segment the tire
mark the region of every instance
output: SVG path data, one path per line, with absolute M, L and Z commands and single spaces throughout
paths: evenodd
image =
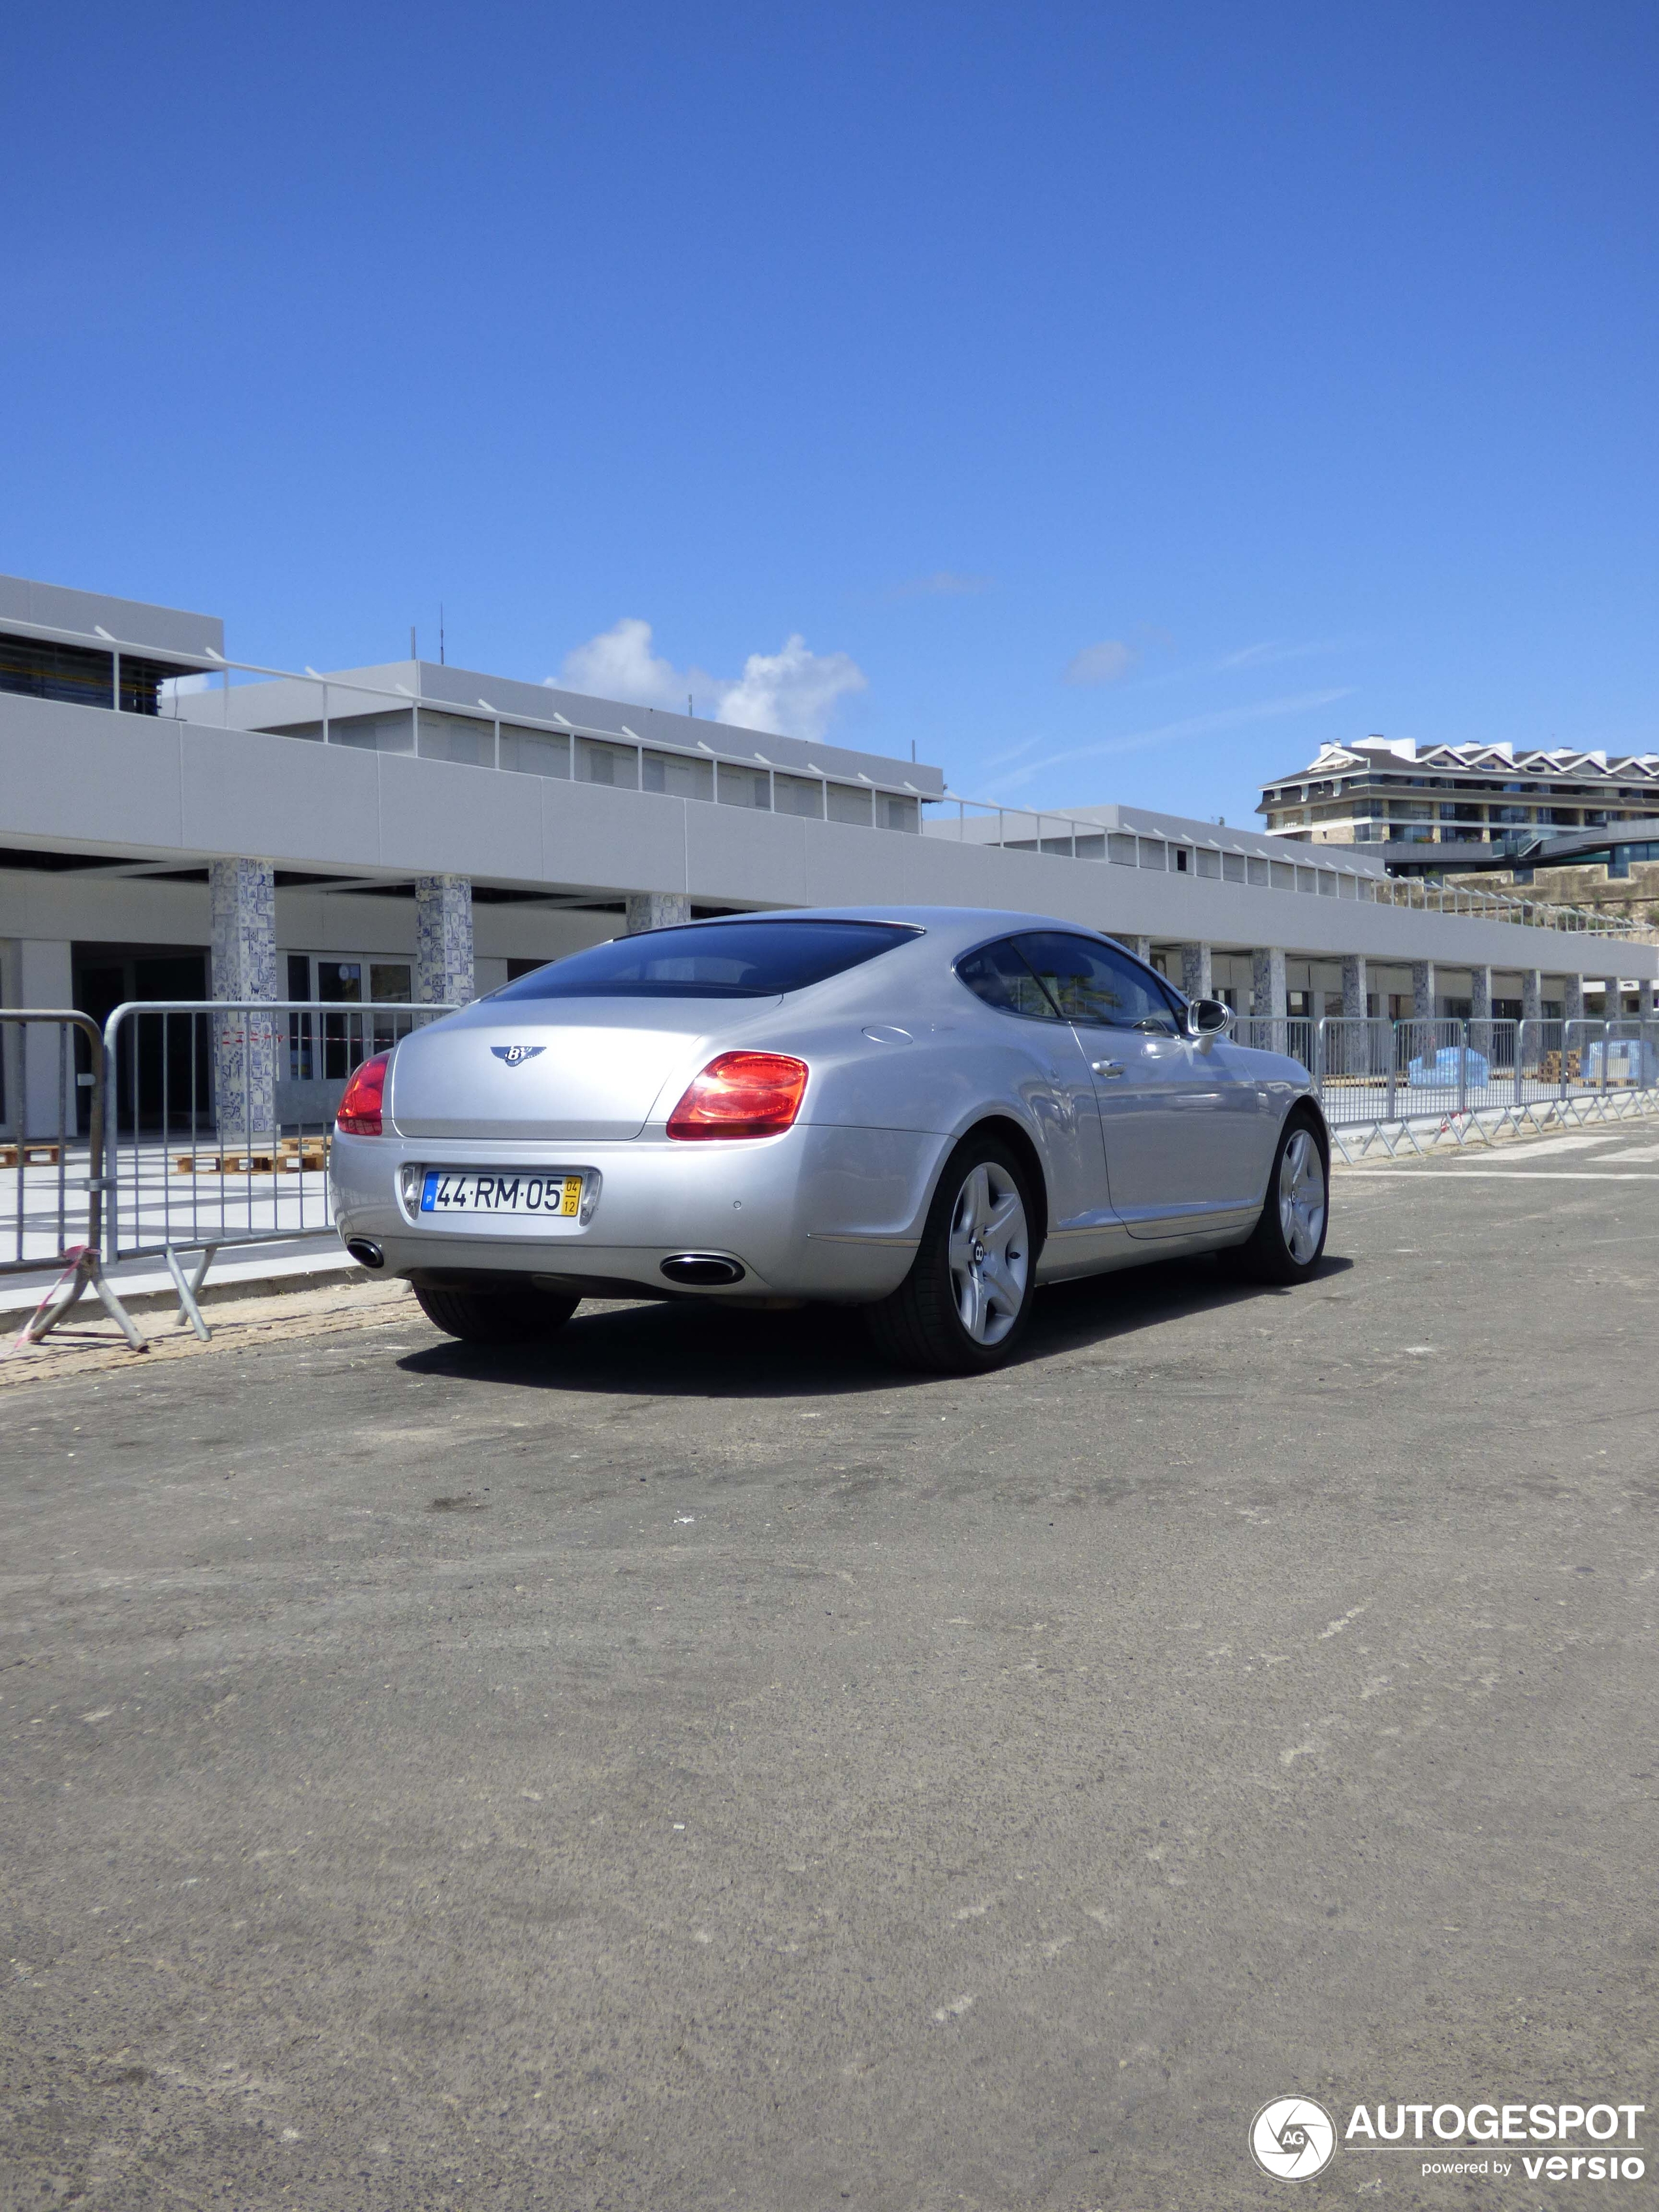
M 952 1152 L 939 1179 L 914 1264 L 900 1288 L 866 1310 L 866 1325 L 878 1350 L 899 1365 L 939 1372 L 982 1372 L 1001 1365 L 1016 1350 L 1029 1320 L 1035 1287 L 1036 1249 L 1028 1170 L 1008 1147 L 991 1136 L 969 1136 Z
M 416 1287 L 415 1297 L 428 1320 L 447 1334 L 467 1342 L 499 1345 L 534 1342 L 549 1336 L 569 1320 L 580 1302 L 578 1297 L 557 1296 L 527 1286 L 523 1291 L 494 1292 Z
M 1304 1111 L 1292 1111 L 1279 1138 L 1261 1217 L 1248 1242 L 1219 1255 L 1229 1272 L 1249 1281 L 1288 1285 L 1308 1279 L 1316 1270 L 1324 1250 L 1329 1220 L 1329 1154 L 1322 1127 Z

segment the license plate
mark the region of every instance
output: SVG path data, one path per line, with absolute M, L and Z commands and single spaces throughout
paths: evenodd
M 420 1209 L 422 1213 L 482 1213 L 572 1218 L 580 1214 L 583 1181 L 581 1175 L 519 1171 L 444 1171 L 428 1170 L 423 1176 Z

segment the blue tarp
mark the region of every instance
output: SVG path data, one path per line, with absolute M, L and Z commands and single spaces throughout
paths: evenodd
M 1659 1079 L 1659 1052 L 1650 1040 L 1613 1038 L 1609 1043 L 1592 1042 L 1582 1057 L 1583 1080 L 1596 1085 L 1602 1081 L 1604 1057 L 1607 1063 L 1607 1079 L 1610 1082 L 1649 1085 Z
M 1437 1049 L 1431 1060 L 1426 1055 L 1410 1060 L 1408 1069 L 1409 1087 L 1456 1089 L 1460 1080 L 1459 1059 L 1462 1058 L 1468 1085 L 1484 1085 L 1489 1081 L 1489 1064 L 1486 1056 L 1468 1047 L 1446 1046 Z

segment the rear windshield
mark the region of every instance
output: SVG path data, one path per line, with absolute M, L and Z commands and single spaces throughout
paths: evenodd
M 896 924 L 857 921 L 715 921 L 641 933 L 576 953 L 517 979 L 492 995 L 495 1000 L 546 1000 L 588 997 L 746 999 L 775 996 L 805 988 L 867 961 L 920 933 Z

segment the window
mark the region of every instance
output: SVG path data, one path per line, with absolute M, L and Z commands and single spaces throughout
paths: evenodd
M 998 1010 L 1033 1018 L 1054 1021 L 1059 1018 L 1055 1006 L 1012 943 L 1007 939 L 972 952 L 957 963 L 957 975 L 981 999 Z
M 832 783 L 827 787 L 829 817 L 832 821 L 863 826 L 872 826 L 872 793 L 869 787 Z
M 1150 1029 L 1174 1034 L 1177 1025 L 1173 1001 L 1152 975 L 1106 945 L 1058 933 L 1042 933 L 1024 936 L 1014 940 L 1066 1019 L 1087 1024 Z
M 638 756 L 631 748 L 583 738 L 577 740 L 576 780 L 615 787 L 635 788 L 638 787 Z
M 714 796 L 714 763 L 705 758 L 647 750 L 641 759 L 643 789 L 683 799 L 712 802 Z
M 421 757 L 471 765 L 494 765 L 494 730 L 491 721 L 422 708 L 419 724 L 419 750 Z
M 716 792 L 720 804 L 767 811 L 771 805 L 769 773 L 721 762 L 718 766 Z
M 502 722 L 500 732 L 500 767 L 504 770 L 546 777 L 568 778 L 570 771 L 570 740 L 567 736 L 536 731 Z
M 774 803 L 776 812 L 807 818 L 821 818 L 823 812 L 823 788 L 817 781 L 777 772 L 774 776 Z
M 0 690 L 23 694 L 44 699 L 110 708 L 113 702 L 112 654 L 63 644 L 0 636 Z
M 550 1000 L 592 997 L 747 999 L 779 995 L 811 987 L 871 959 L 921 933 L 899 924 L 846 921 L 724 921 L 645 933 L 612 941 L 546 965 L 491 994 L 492 1000 Z

